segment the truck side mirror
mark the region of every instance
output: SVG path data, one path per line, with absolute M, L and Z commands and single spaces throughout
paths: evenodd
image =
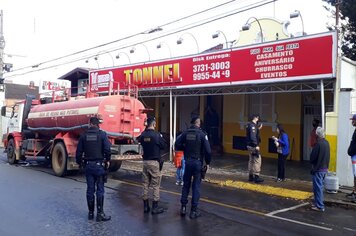
M 2 106 L 1 109 L 1 116 L 6 116 L 6 106 Z

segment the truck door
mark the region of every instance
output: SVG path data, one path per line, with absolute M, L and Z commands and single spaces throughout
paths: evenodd
M 13 107 L 12 112 L 10 118 L 8 122 L 7 129 L 8 127 L 8 133 L 17 132 L 21 132 L 22 125 L 22 121 L 23 111 L 24 104 L 15 104 Z

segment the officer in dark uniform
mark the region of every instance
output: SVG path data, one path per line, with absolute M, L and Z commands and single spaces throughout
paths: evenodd
M 261 183 L 265 180 L 259 177 L 261 169 L 261 165 L 262 159 L 260 153 L 260 149 L 259 145 L 261 141 L 259 128 L 263 127 L 258 124 L 259 119 L 259 115 L 251 115 L 250 120 L 246 127 L 246 136 L 247 148 L 249 152 L 249 160 L 248 165 L 249 177 L 249 181 L 257 183 Z
M 161 134 L 155 131 L 156 123 L 154 116 L 147 119 L 147 127 L 138 138 L 138 140 L 141 144 L 143 148 L 143 170 L 142 174 L 143 178 L 143 194 L 144 212 L 147 213 L 150 211 L 149 202 L 149 186 L 153 187 L 153 193 L 152 214 L 158 214 L 163 213 L 164 209 L 158 206 L 158 202 L 160 198 L 160 194 L 161 170 L 160 163 L 162 163 L 160 151 L 166 147 L 166 143 Z
M 79 140 L 76 152 L 76 162 L 80 165 L 84 165 L 85 169 L 87 185 L 87 191 L 86 193 L 88 209 L 89 209 L 88 218 L 91 221 L 94 217 L 94 206 L 95 198 L 94 194 L 96 191 L 97 213 L 96 221 L 107 221 L 111 219 L 111 216 L 106 216 L 103 210 L 104 198 L 104 177 L 106 174 L 105 168 L 109 167 L 111 155 L 111 151 L 110 149 L 111 145 L 105 132 L 99 129 L 100 120 L 96 117 L 91 117 L 89 123 L 89 128 L 79 139 Z M 82 157 L 84 152 L 84 160 Z
M 186 215 L 186 206 L 188 202 L 188 197 L 190 188 L 192 183 L 192 197 L 190 217 L 192 220 L 200 216 L 200 213 L 197 209 L 200 196 L 201 173 L 202 171 L 204 158 L 208 169 L 211 159 L 211 150 L 207 135 L 200 129 L 201 123 L 200 117 L 196 116 L 191 119 L 192 126 L 181 134 L 177 139 L 175 145 L 176 150 L 180 150 L 184 151 L 185 169 L 183 180 L 184 184 L 183 185 L 181 199 L 181 215 L 184 216 Z M 193 176 L 193 182 L 191 181 Z

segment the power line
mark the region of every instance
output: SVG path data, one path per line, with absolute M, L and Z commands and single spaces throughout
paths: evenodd
M 32 68 L 36 68 L 40 66 L 41 65 L 45 64 L 62 59 L 68 57 L 74 56 L 82 53 L 102 47 L 115 43 L 129 39 L 139 35 L 148 34 L 156 32 L 162 30 L 162 28 L 161 27 L 173 24 L 183 20 L 203 13 L 220 7 L 231 3 L 237 0 L 234 0 L 224 3 L 218 5 L 199 12 L 190 15 L 164 24 L 163 25 L 153 29 L 148 30 L 128 36 L 112 41 L 105 43 L 89 48 L 85 49 L 72 53 L 52 59 L 29 66 L 26 66 L 12 71 L 14 72 L 25 69 Z
M 162 27 L 172 24 L 176 23 L 178 22 L 195 16 L 209 11 L 231 3 L 237 1 L 235 0 L 231 0 L 233 1 L 226 2 L 210 8 L 203 10 L 181 18 L 164 24 L 160 26 Z
M 240 13 L 254 9 L 277 1 L 277 0 L 264 0 L 257 3 L 251 4 L 250 5 L 251 7 L 241 10 L 216 18 L 210 20 L 205 22 L 182 29 L 163 35 L 156 37 L 143 41 L 138 42 L 130 45 L 117 48 L 111 51 L 105 51 L 105 53 L 123 49 L 126 48 L 131 47 L 137 44 L 153 41 L 157 39 L 163 38 L 174 34 L 178 33 L 207 24 L 215 21 L 229 17 Z M 73 63 L 87 58 L 91 56 L 83 56 L 78 59 L 76 59 L 62 63 L 45 67 L 35 70 L 9 76 L 6 78 L 10 78 L 22 75 L 30 74 L 31 73 L 53 68 Z M 93 53 L 92 56 L 95 55 L 100 55 L 102 54 Z M 259 5 L 251 6 L 258 3 Z
M 100 53 L 94 53 L 91 55 L 101 55 L 105 53 L 111 52 L 131 47 L 137 44 L 140 44 L 152 41 L 169 36 L 175 34 L 191 29 L 199 27 L 210 23 L 219 20 L 241 13 L 278 1 L 279 0 L 262 0 L 262 1 L 254 3 L 244 7 L 246 9 L 238 9 L 238 11 L 232 11 L 222 16 L 216 17 L 212 17 L 205 21 L 201 23 L 194 25 L 184 28 L 181 27 L 179 30 L 176 30 L 166 34 L 151 38 L 147 40 L 116 48 L 110 51 L 108 50 L 103 50 L 106 52 Z M 26 72 L 12 75 L 5 78 L 12 78 L 17 76 L 29 74 L 35 72 L 41 71 L 73 63 L 82 60 L 92 56 L 85 55 L 85 56 L 65 62 L 54 65 L 49 66 Z M 130 36 L 97 46 L 90 49 L 85 50 L 81 50 L 80 52 L 70 54 L 70 57 L 93 49 L 112 44 L 112 43 L 122 41 L 129 38 L 142 34 L 143 33 L 139 33 Z M 36 68 L 40 65 L 61 59 L 69 57 L 68 54 L 67 56 L 63 56 L 59 58 L 50 60 L 49 61 L 37 64 Z M 13 72 L 29 68 L 35 68 L 32 66 L 28 66 L 30 67 L 26 67 L 12 71 Z

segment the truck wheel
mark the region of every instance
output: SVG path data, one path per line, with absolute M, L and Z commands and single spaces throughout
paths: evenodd
M 120 169 L 122 162 L 123 161 L 114 161 L 110 162 L 109 172 L 115 172 L 119 169 Z
M 59 142 L 55 144 L 55 145 L 52 152 L 52 168 L 55 174 L 55 175 L 60 177 L 64 176 L 66 172 L 67 158 L 67 154 L 66 149 L 63 143 L 61 142 Z
M 16 151 L 15 143 L 14 139 L 10 139 L 7 146 L 7 156 L 9 164 L 15 164 L 19 161 L 17 159 L 16 161 L 16 156 L 15 149 Z

